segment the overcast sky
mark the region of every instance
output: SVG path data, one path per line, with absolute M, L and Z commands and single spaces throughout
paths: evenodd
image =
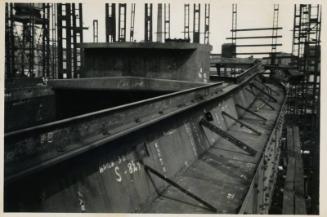
M 170 1 L 171 12 L 171 38 L 183 38 L 184 14 L 184 3 L 188 3 L 201 2 L 201 32 L 203 32 L 204 24 L 204 3 L 210 3 L 210 43 L 213 47 L 213 53 L 221 52 L 221 44 L 228 42 L 225 38 L 231 36 L 232 14 L 232 2 L 228 1 L 176 1 L 174 2 Z M 238 28 L 272 27 L 273 17 L 273 3 L 270 1 L 263 1 L 264 3 L 256 1 L 244 1 L 238 4 Z M 92 42 L 93 38 L 92 33 L 92 25 L 93 19 L 97 19 L 99 24 L 99 42 L 105 42 L 105 2 L 86 2 L 83 7 L 84 19 L 84 25 L 90 28 L 84 32 L 84 42 Z M 293 3 L 288 1 L 288 3 L 280 3 L 279 20 L 279 26 L 284 27 L 280 32 L 284 38 L 277 40 L 284 45 L 278 48 L 278 51 L 291 52 L 292 34 L 291 30 L 293 26 L 293 19 L 294 7 Z M 144 40 L 144 1 L 134 1 L 136 4 L 135 27 L 135 37 L 136 41 L 140 41 Z M 148 1 L 153 3 L 153 24 L 154 40 L 156 40 L 157 6 L 159 2 L 168 3 L 169 1 Z M 132 1 L 110 1 L 110 3 L 115 2 L 127 3 L 127 40 L 129 40 L 130 17 L 131 5 Z M 266 43 L 271 43 L 271 39 L 266 39 L 262 40 L 238 40 L 237 44 Z M 242 32 L 238 36 L 255 35 L 271 35 L 272 31 L 262 31 L 258 32 Z M 253 48 L 253 51 L 270 51 L 270 48 Z M 193 5 L 191 5 L 191 28 L 193 20 Z M 238 52 L 249 52 L 249 48 L 240 49 L 239 47 Z M 201 36 L 201 42 L 203 42 L 203 33 Z

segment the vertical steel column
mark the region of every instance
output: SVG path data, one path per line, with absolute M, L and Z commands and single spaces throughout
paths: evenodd
M 126 40 L 126 5 L 127 5 L 126 3 L 124 4 L 119 3 L 118 12 L 119 12 L 118 27 L 118 41 L 121 42 L 125 42 Z
M 200 43 L 200 8 L 201 10 L 200 4 L 194 4 L 193 11 L 193 43 Z
M 93 20 L 93 42 L 96 42 L 97 44 L 98 40 L 98 20 L 94 19 L 96 20 Z
M 190 5 L 188 4 L 184 4 L 184 39 L 186 40 L 190 40 Z
M 48 77 L 50 76 L 49 72 L 50 60 L 50 42 L 49 38 L 50 28 L 49 30 L 50 22 L 50 6 L 47 2 L 47 4 L 43 3 L 42 6 L 42 51 L 42 73 L 43 77 Z
M 52 28 L 52 33 L 51 56 L 52 54 L 51 63 L 51 77 L 54 78 L 58 78 L 57 69 L 58 62 L 57 61 L 57 30 L 56 25 L 57 27 L 56 16 L 57 16 L 56 9 L 57 8 L 55 3 L 53 3 L 51 4 L 51 8 Z
M 209 44 L 209 37 L 210 31 L 209 33 L 210 19 L 210 4 L 205 4 L 205 15 L 204 30 L 204 44 Z
M 237 33 L 236 28 L 237 30 L 237 4 L 232 4 L 232 44 L 235 44 L 236 46 L 236 41 Z
M 72 34 L 71 27 L 71 5 L 69 4 L 65 4 L 65 12 L 66 10 L 65 19 L 66 25 L 64 28 L 66 32 L 66 38 L 63 37 L 63 38 L 66 42 L 65 52 L 66 56 L 66 67 L 67 68 L 63 67 L 66 74 L 67 78 L 72 78 L 72 52 L 71 39 L 72 37 L 71 32 Z
M 153 7 L 152 3 L 148 4 L 147 2 L 145 5 L 145 21 L 144 36 L 144 40 L 147 42 L 152 42 L 152 37 L 153 33 L 152 26 L 152 11 Z
M 74 38 L 75 30 L 72 26 L 72 14 L 71 5 L 67 3 L 68 4 L 63 4 L 59 3 L 57 6 L 57 22 L 58 32 L 57 30 L 58 38 L 58 78 L 73 78 L 72 63 L 72 48 L 73 50 L 72 42 L 72 38 Z M 76 24 L 76 20 L 73 18 L 73 24 Z M 73 51 L 73 56 L 76 51 Z M 74 62 L 74 68 L 75 66 L 75 60 Z M 75 11 L 72 12 L 75 13 Z
M 11 49 L 9 39 L 10 41 L 10 29 L 9 12 L 9 3 L 5 3 L 5 77 L 8 78 L 12 72 L 11 68 L 10 67 L 10 58 L 9 49 Z
M 169 38 L 170 38 L 170 6 L 169 2 L 167 5 L 165 2 L 164 7 L 164 38 L 165 40 Z
M 63 78 L 63 47 L 62 30 L 63 30 L 62 23 L 62 19 L 63 19 L 62 15 L 63 5 L 60 3 L 58 3 L 57 6 L 57 37 L 58 41 L 57 46 L 58 51 L 57 51 L 58 69 L 58 78 L 61 79 Z
M 35 57 L 35 17 L 31 15 L 30 14 L 30 19 L 28 27 L 27 35 L 28 45 L 28 52 L 29 56 L 28 61 L 28 66 L 29 76 L 34 77 L 36 76 L 34 71 L 35 67 L 35 61 L 34 63 Z M 29 3 L 30 7 L 31 7 L 34 5 L 31 3 Z
M 158 5 L 158 9 L 157 24 L 157 42 L 162 42 L 162 32 L 163 34 L 162 29 L 162 5 L 160 2 Z
M 277 37 L 278 33 L 278 28 L 279 10 L 279 4 L 274 4 L 273 15 L 273 22 L 272 35 L 271 58 L 271 65 L 275 65 L 277 64 L 276 61 L 277 43 L 278 39 Z
M 131 22 L 130 26 L 131 24 L 130 29 L 130 41 L 133 42 L 134 40 L 134 31 L 135 15 L 135 3 L 132 3 L 131 6 Z
M 105 6 L 105 10 L 106 36 L 106 42 L 116 42 L 116 12 L 115 14 L 116 4 L 114 3 L 110 4 L 106 3 Z
M 78 45 L 78 44 L 83 43 L 83 12 L 82 3 L 77 3 L 79 4 L 72 3 L 72 7 L 73 7 L 72 11 L 73 27 L 72 25 L 73 39 L 73 45 L 72 43 L 73 51 L 73 57 L 72 62 L 73 60 L 72 77 L 77 79 L 80 75 L 81 66 L 82 60 L 81 49 Z
M 6 78 L 13 77 L 14 77 L 16 73 L 15 64 L 14 66 L 15 58 L 15 51 L 16 49 L 14 45 L 15 44 L 14 35 L 14 28 L 13 9 L 13 3 L 6 3 L 6 12 L 5 16 L 6 22 L 6 28 L 5 43 L 6 57 L 5 61 L 6 66 L 6 70 L 5 74 Z
M 45 42 L 46 48 L 46 64 L 45 62 L 46 67 L 45 74 L 46 72 L 46 77 L 50 77 L 50 61 L 51 57 L 50 42 L 50 5 L 48 2 L 46 5 L 46 23 L 47 29 L 45 38 L 46 40 L 46 44 Z
M 22 40 L 21 55 L 21 64 L 20 69 L 21 67 L 21 73 L 24 74 L 25 70 L 25 60 L 26 44 L 26 34 L 28 27 L 26 22 L 23 22 L 22 25 L 23 25 L 22 28 L 22 32 L 23 32 L 22 36 Z
M 314 103 L 313 101 L 312 109 L 313 113 L 318 115 L 319 116 L 317 109 L 319 107 L 320 99 L 320 56 L 321 58 L 320 51 L 320 42 L 321 22 L 321 12 L 320 5 L 316 5 L 316 14 L 314 14 L 311 18 L 314 24 L 313 29 L 314 37 L 313 39 L 314 53 L 312 57 L 313 61 L 312 65 L 313 69 L 313 87 L 312 92 Z
M 77 45 L 76 47 L 77 41 L 77 34 L 78 30 L 77 25 L 77 15 L 75 5 L 75 3 L 72 3 L 71 15 L 72 21 L 71 33 L 72 35 L 71 41 L 72 53 L 72 70 L 71 68 L 72 73 L 71 77 L 73 78 L 77 77 Z
M 84 31 L 83 22 L 83 12 L 82 3 L 79 3 L 78 16 L 79 20 L 78 18 L 79 23 L 78 34 L 76 34 L 80 37 L 77 39 L 77 43 L 83 43 L 83 29 Z M 80 46 L 79 48 L 78 46 L 77 50 L 78 54 L 77 65 L 78 69 L 77 74 L 78 72 L 77 77 L 81 76 L 80 75 L 80 73 L 83 61 L 83 57 Z

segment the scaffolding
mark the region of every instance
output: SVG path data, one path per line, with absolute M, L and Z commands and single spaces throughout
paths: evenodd
M 50 64 L 51 69 L 50 78 L 57 78 L 58 72 L 58 59 L 57 40 L 57 18 L 56 20 L 57 13 L 57 9 L 56 4 L 52 4 L 50 5 L 51 17 L 51 33 L 50 42 L 51 40 L 50 59 L 51 59 Z
M 58 79 L 67 78 L 77 78 L 80 76 L 81 62 L 81 48 L 77 45 L 83 42 L 83 30 L 82 19 L 83 21 L 82 12 L 82 4 L 68 3 L 63 4 L 59 3 L 57 6 L 57 28 L 58 42 Z
M 318 114 L 318 111 L 320 99 L 320 43 L 321 19 L 321 10 L 319 5 L 314 6 L 301 4 L 301 5 L 294 5 L 294 18 L 293 41 L 292 49 L 293 63 L 297 69 L 304 77 L 297 83 L 292 85 L 290 89 L 288 110 L 290 114 L 296 115 L 313 114 Z
M 50 68 L 50 60 L 49 62 L 50 50 L 50 6 L 46 3 L 41 4 L 33 3 L 6 3 L 5 10 L 5 23 L 6 57 L 5 59 L 6 63 L 6 73 L 5 71 L 6 78 L 29 77 L 48 77 Z
M 276 48 L 283 45 L 279 43 L 277 39 L 283 37 L 278 34 L 278 30 L 280 30 L 283 28 L 278 26 L 279 12 L 279 5 L 275 3 L 273 10 L 273 23 L 272 27 L 254 28 L 238 28 L 237 25 L 238 12 L 237 9 L 237 4 L 232 4 L 232 27 L 231 31 L 232 35 L 233 36 L 225 38 L 232 41 L 236 48 L 241 47 L 245 48 L 246 47 L 270 47 L 271 49 L 270 51 L 240 52 L 235 51 L 235 58 L 238 55 L 270 55 L 272 60 L 274 60 L 274 56 L 278 53 Z M 272 43 L 243 44 L 238 44 L 236 40 L 256 40 L 259 39 L 270 39 Z M 262 35 L 255 34 L 252 36 L 237 36 L 238 33 L 247 32 L 266 32 L 268 31 L 272 31 L 272 35 L 266 35 L 268 34 Z
M 134 33 L 135 17 L 135 3 L 132 3 L 131 6 L 131 17 L 130 32 L 130 41 L 133 42 L 134 40 Z
M 305 181 L 306 188 L 305 195 L 309 195 L 312 199 L 309 205 L 310 209 L 307 213 L 315 214 L 319 214 L 319 175 L 320 131 L 320 52 L 321 12 L 321 5 L 301 4 L 299 5 L 294 5 L 293 36 L 292 53 L 293 58 L 292 63 L 296 69 L 298 75 L 290 81 L 288 88 L 287 116 L 290 123 L 296 123 L 300 128 L 301 132 L 304 132 L 301 137 L 302 149 L 309 150 L 309 155 L 304 157 L 305 162 L 305 166 L 304 170 L 307 177 Z
M 118 41 L 121 42 L 125 42 L 126 40 L 126 14 L 127 4 L 125 3 L 123 4 L 119 3 L 118 12 Z
M 170 38 L 170 4 L 166 4 L 165 2 L 164 7 L 164 38 L 165 40 Z
M 190 41 L 190 5 L 188 4 L 184 4 L 184 33 L 183 31 L 184 35 L 184 39 Z
M 277 65 L 276 58 L 277 47 L 278 41 L 278 28 L 279 10 L 279 6 L 278 4 L 274 4 L 273 15 L 273 27 L 272 32 L 271 45 L 272 43 L 271 50 L 271 60 L 270 64 L 273 65 Z
M 163 8 L 161 3 L 158 4 L 157 20 L 157 42 L 160 42 L 161 44 L 162 40 L 162 34 L 163 36 L 162 28 L 162 24 L 163 14 L 162 16 L 163 12 Z
M 106 34 L 106 42 L 116 42 L 116 4 L 114 3 L 108 4 L 110 3 L 106 3 L 105 6 L 105 16 Z
M 152 42 L 153 34 L 153 29 L 152 31 L 153 25 L 152 26 L 153 9 L 153 5 L 154 4 L 150 3 L 151 4 L 145 3 L 145 9 L 144 13 L 145 13 L 144 19 L 145 23 L 144 34 L 144 40 L 147 42 Z
M 98 41 L 98 20 L 94 19 L 96 20 L 93 20 L 93 42 L 97 43 Z
M 193 7 L 193 43 L 200 43 L 200 13 L 201 5 L 199 4 L 194 4 Z
M 210 20 L 210 4 L 205 4 L 205 15 L 204 30 L 204 44 L 209 44 L 209 38 L 210 30 L 209 32 Z
M 232 29 L 234 29 L 232 30 L 237 29 L 237 4 L 232 4 Z M 232 36 L 231 41 L 232 39 L 232 44 L 233 44 L 237 45 L 236 44 L 237 31 L 233 31 L 232 32 Z

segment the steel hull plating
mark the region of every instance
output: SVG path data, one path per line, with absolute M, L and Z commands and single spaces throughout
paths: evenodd
M 273 187 L 277 171 L 280 148 L 280 139 L 284 113 L 285 89 L 277 83 L 265 84 L 259 74 L 254 73 L 238 84 L 219 83 L 198 87 L 121 106 L 5 134 L 5 211 L 62 212 L 118 212 L 203 213 L 267 213 L 272 195 Z

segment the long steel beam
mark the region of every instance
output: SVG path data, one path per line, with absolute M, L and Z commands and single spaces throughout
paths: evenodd
M 272 30 L 280 30 L 284 28 L 280 27 L 277 27 L 273 28 L 269 27 L 267 28 L 249 28 L 235 29 L 231 30 L 231 32 L 244 31 L 257 31 Z
M 282 35 L 279 35 L 275 36 L 245 36 L 235 37 L 234 39 L 257 39 L 272 38 L 282 38 Z M 228 37 L 225 39 L 229 40 L 233 40 L 233 38 L 232 37 Z
M 270 47 L 274 45 L 275 46 L 282 46 L 282 44 L 280 43 L 278 44 L 250 44 L 236 45 L 236 47 Z
M 255 156 L 257 152 L 256 150 L 252 148 L 248 145 L 236 138 L 231 135 L 227 132 L 209 122 L 203 119 L 200 122 L 201 125 L 213 132 L 214 132 L 224 138 L 246 152 L 252 156 Z
M 229 96 L 241 88 L 257 75 L 258 71 L 239 84 L 223 92 L 222 91 L 221 83 L 217 83 L 173 93 L 145 100 L 124 105 L 78 116 L 8 133 L 5 134 L 5 150 L 6 154 L 5 161 L 6 166 L 5 177 L 6 181 L 15 179 L 53 165 L 80 154 L 144 128 L 165 119 L 216 100 L 221 100 Z M 22 153 L 20 156 L 15 154 L 15 147 L 23 142 L 28 142 L 35 146 L 32 152 Z M 32 158 L 36 155 L 48 156 L 42 159 L 38 158 Z M 124 114 L 124 119 L 117 118 Z M 42 150 L 36 147 L 44 147 Z M 76 133 L 79 135 L 77 138 Z

